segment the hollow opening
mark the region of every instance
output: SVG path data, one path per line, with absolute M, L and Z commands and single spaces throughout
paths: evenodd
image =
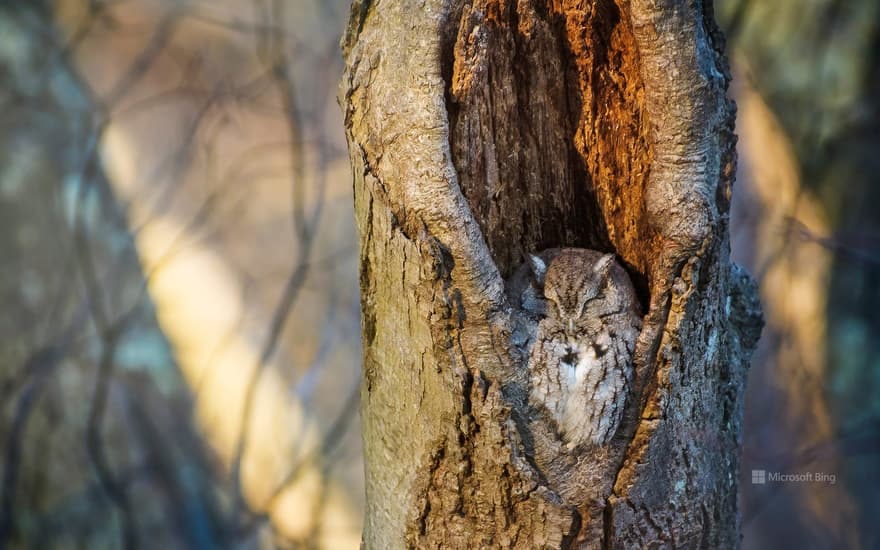
M 625 12 L 612 0 L 582 1 L 561 6 L 556 3 L 486 0 L 465 7 L 460 1 L 453 9 L 444 31 L 441 66 L 445 80 L 450 146 L 460 185 L 502 276 L 508 277 L 527 253 L 554 247 L 578 247 L 617 253 L 630 273 L 644 308 L 649 298 L 648 271 L 658 245 L 647 224 L 643 199 L 651 153 L 642 99 L 637 53 Z

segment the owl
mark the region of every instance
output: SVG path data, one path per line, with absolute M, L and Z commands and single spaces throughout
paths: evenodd
M 521 306 L 538 316 L 537 328 L 528 356 L 529 402 L 531 409 L 555 422 L 557 434 L 567 448 L 607 445 L 617 430 L 633 381 L 632 357 L 641 322 L 638 301 L 627 273 L 614 259 L 614 255 L 585 249 L 568 248 L 550 250 L 527 257 L 533 283 L 522 293 Z

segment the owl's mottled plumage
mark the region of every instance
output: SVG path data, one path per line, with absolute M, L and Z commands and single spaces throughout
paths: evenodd
M 528 361 L 530 385 L 529 402 L 533 409 L 555 421 L 559 435 L 569 448 L 585 445 L 606 445 L 617 430 L 633 378 L 632 356 L 641 321 L 636 297 L 628 276 L 612 255 L 585 249 L 550 250 L 530 258 L 534 284 L 522 294 L 522 306 L 543 315 L 538 324 Z

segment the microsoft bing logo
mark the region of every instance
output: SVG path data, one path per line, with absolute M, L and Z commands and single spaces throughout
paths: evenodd
M 784 483 L 822 483 L 835 484 L 837 480 L 836 474 L 821 472 L 808 472 L 786 473 L 775 471 L 768 472 L 763 469 L 755 469 L 751 471 L 751 480 L 752 484 Z

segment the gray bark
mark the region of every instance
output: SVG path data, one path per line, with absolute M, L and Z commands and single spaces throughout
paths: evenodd
M 760 315 L 751 279 L 729 261 L 727 214 L 735 161 L 732 104 L 726 97 L 728 70 L 710 8 L 699 3 L 608 0 L 553 2 L 387 0 L 355 2 L 343 46 L 347 64 L 341 94 L 352 165 L 360 247 L 364 370 L 362 406 L 367 492 L 364 541 L 368 548 L 445 548 L 520 547 L 567 548 L 738 547 L 737 480 L 743 388 L 748 359 L 760 329 Z M 505 294 L 505 278 L 514 273 L 522 253 L 565 245 L 616 253 L 629 270 L 646 314 L 635 352 L 635 395 L 629 400 L 618 438 L 602 452 L 602 469 L 611 473 L 611 490 L 578 505 L 564 504 L 535 465 L 533 442 L 526 423 L 526 374 L 522 353 L 511 340 L 519 315 Z

